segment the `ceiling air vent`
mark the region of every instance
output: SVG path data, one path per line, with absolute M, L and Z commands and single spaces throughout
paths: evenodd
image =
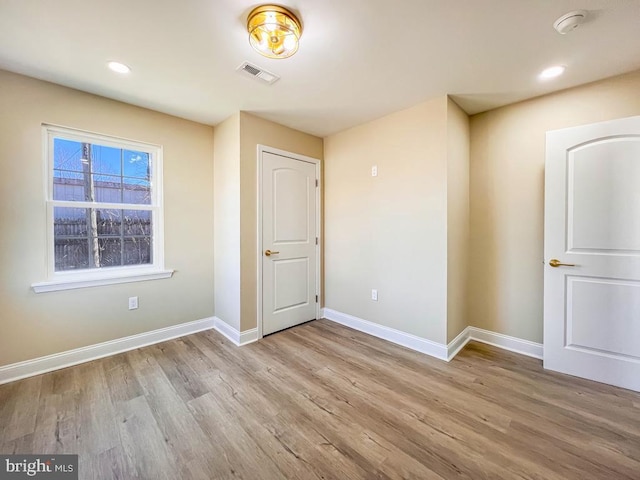
M 248 62 L 244 62 L 235 70 L 245 75 L 259 80 L 267 84 L 272 84 L 277 81 L 280 77 L 273 73 L 268 71 Z

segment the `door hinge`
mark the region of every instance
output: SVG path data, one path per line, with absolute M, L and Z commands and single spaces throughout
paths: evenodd
M 318 303 L 318 295 L 316 295 L 315 298 L 315 302 Z
M 319 185 L 319 181 L 317 178 L 315 181 L 315 186 L 318 187 Z
M 316 237 L 315 242 L 315 243 L 317 246 L 319 242 L 318 237 Z

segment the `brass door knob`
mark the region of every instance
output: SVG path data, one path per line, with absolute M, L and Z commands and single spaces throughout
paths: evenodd
M 554 268 L 562 266 L 567 266 L 572 267 L 577 265 L 574 264 L 570 264 L 562 263 L 557 259 L 552 259 L 549 261 L 549 265 Z
M 264 253 L 266 255 L 264 256 L 269 256 L 281 253 L 277 251 L 273 251 L 266 249 Z

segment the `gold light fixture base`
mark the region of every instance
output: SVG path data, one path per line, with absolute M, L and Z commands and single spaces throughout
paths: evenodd
M 247 29 L 249 33 L 249 41 L 253 48 L 265 57 L 277 59 L 287 58 L 295 54 L 298 49 L 298 44 L 302 31 L 301 21 L 290 11 L 283 7 L 275 5 L 263 5 L 255 8 L 249 13 L 247 21 Z

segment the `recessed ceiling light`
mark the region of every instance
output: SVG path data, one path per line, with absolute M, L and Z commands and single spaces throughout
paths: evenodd
M 109 61 L 107 65 L 109 69 L 110 69 L 115 72 L 122 74 L 126 74 L 130 72 L 132 70 L 128 66 L 122 63 L 113 61 Z
M 557 66 L 553 66 L 548 68 L 544 70 L 540 73 L 539 78 L 544 80 L 553 78 L 557 77 L 561 75 L 565 72 L 566 68 L 565 66 L 559 65 Z

